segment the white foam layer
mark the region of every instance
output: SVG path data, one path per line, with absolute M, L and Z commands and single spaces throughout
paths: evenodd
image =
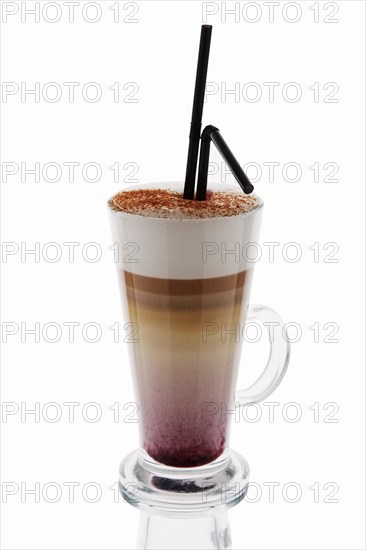
M 218 277 L 234 274 L 254 266 L 257 253 L 260 225 L 263 207 L 260 206 L 246 213 L 228 217 L 204 218 L 195 219 L 157 218 L 116 211 L 108 206 L 114 244 L 118 242 L 118 266 L 127 271 L 140 275 L 170 279 L 196 279 Z M 182 190 L 184 185 L 180 183 L 160 183 L 140 185 L 125 189 L 153 189 L 153 188 Z M 219 185 L 209 185 L 210 189 L 237 193 L 238 187 Z M 260 205 L 264 203 L 258 198 Z

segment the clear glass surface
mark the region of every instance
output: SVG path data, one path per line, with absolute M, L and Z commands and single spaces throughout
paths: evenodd
M 141 512 L 140 516 L 137 545 L 137 550 L 186 550 L 191 549 L 200 550 L 223 549 L 228 550 L 232 548 L 230 528 L 227 512 L 215 513 L 202 517 L 194 518 L 173 518 L 155 514 L 150 514 Z
M 139 425 L 141 450 L 125 457 L 120 469 L 120 487 L 125 498 L 137 506 L 177 511 L 183 509 L 194 511 L 231 504 L 243 498 L 248 481 L 249 469 L 244 459 L 228 449 L 231 413 L 238 401 L 242 406 L 266 398 L 282 379 L 289 360 L 289 346 L 282 335 L 283 323 L 277 314 L 265 306 L 253 306 L 250 311 L 251 318 L 266 325 L 271 345 L 269 360 L 262 374 L 250 388 L 235 393 L 243 340 L 243 330 L 248 312 L 250 291 L 255 261 L 250 261 L 249 246 L 258 243 L 262 206 L 247 213 L 224 218 L 184 219 L 160 219 L 109 210 L 115 245 L 129 254 L 119 254 L 117 269 L 125 319 L 130 329 L 128 341 L 136 401 L 139 407 Z M 222 502 L 222 486 L 237 496 Z M 128 482 L 139 495 L 137 500 L 132 498 Z M 211 502 L 207 507 L 207 496 L 210 492 Z M 206 481 L 211 490 L 204 488 Z

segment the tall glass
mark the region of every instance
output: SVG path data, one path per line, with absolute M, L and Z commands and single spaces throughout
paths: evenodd
M 289 345 L 282 335 L 283 322 L 275 312 L 264 306 L 248 307 L 253 273 L 253 252 L 258 241 L 263 204 L 259 198 L 259 207 L 236 216 L 194 219 L 160 218 L 117 211 L 109 207 L 113 238 L 119 249 L 118 276 L 125 320 L 129 323 L 130 358 L 136 398 L 139 409 L 139 424 L 141 448 L 125 458 L 120 467 L 120 484 L 122 493 L 133 504 L 146 509 L 196 511 L 233 504 L 244 496 L 248 480 L 248 466 L 244 459 L 229 449 L 230 419 L 237 403 L 243 406 L 264 399 L 277 387 L 286 369 L 289 358 Z M 235 392 L 245 325 L 249 318 L 265 324 L 271 337 L 271 352 L 265 371 L 249 389 Z M 158 183 L 133 188 L 168 188 L 182 190 L 183 184 L 164 184 Z M 219 191 L 237 192 L 237 188 L 219 185 Z

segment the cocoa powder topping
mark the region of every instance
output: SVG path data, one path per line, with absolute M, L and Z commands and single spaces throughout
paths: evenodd
M 205 218 L 233 216 L 247 212 L 256 208 L 262 205 L 261 200 L 255 194 L 247 195 L 241 192 L 233 192 L 221 191 L 207 192 L 207 200 L 201 201 L 183 199 L 182 193 L 168 189 L 138 189 L 136 190 L 122 191 L 113 196 L 108 203 L 113 210 L 150 217 L 165 218 L 175 218 L 179 219 L 186 218 Z

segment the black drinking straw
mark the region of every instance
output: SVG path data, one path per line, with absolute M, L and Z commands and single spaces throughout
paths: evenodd
M 210 125 L 203 130 L 201 138 L 201 148 L 198 175 L 198 181 L 196 199 L 199 200 L 206 200 L 208 165 L 209 161 L 210 141 L 212 140 L 218 150 L 232 172 L 235 178 L 241 187 L 244 193 L 248 194 L 252 192 L 254 188 L 220 133 L 219 129 L 214 126 Z
M 184 191 L 183 198 L 192 200 L 194 196 L 196 174 L 199 145 L 201 129 L 204 98 L 208 65 L 211 37 L 212 29 L 212 25 L 202 25 L 196 76 L 192 115 L 189 139 L 189 145 L 186 172 Z
M 206 126 L 201 136 L 201 142 L 199 163 L 198 172 L 198 179 L 196 196 L 196 200 L 202 201 L 206 199 L 207 184 L 208 172 L 209 161 L 210 147 L 211 140 L 210 129 L 216 128 L 213 126 Z

